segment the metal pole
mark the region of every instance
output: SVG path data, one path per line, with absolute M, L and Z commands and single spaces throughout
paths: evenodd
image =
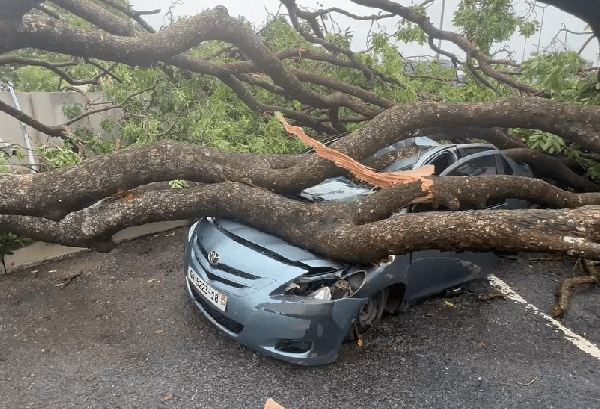
M 442 8 L 439 26 L 439 30 L 442 32 L 445 13 L 446 0 L 442 0 Z M 438 41 L 438 48 L 440 48 L 441 50 L 442 41 L 441 37 Z M 436 58 L 439 59 L 439 53 L 437 53 Z

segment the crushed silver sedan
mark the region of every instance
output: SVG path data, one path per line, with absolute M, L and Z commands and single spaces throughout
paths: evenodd
M 495 269 L 498 260 L 493 253 L 423 251 L 392 256 L 376 265 L 352 265 L 325 258 L 233 220 L 206 218 L 193 225 L 189 232 L 185 255 L 185 284 L 190 296 L 202 314 L 221 330 L 245 345 L 270 356 L 300 365 L 324 365 L 335 360 L 343 340 L 360 337 L 374 325 L 385 311 L 393 313 L 401 311 L 425 297 L 459 287 L 472 280 L 484 277 Z M 471 175 L 510 174 L 530 176 L 529 170 L 512 161 L 491 145 L 483 144 L 453 145 L 439 145 L 427 138 L 420 137 L 407 140 L 378 152 L 375 157 L 412 146 L 418 148 L 418 154 L 394 162 L 385 171 L 395 171 L 433 164 L 438 175 Z M 342 177 L 327 180 L 302 192 L 301 199 L 313 202 L 353 201 L 366 197 L 371 191 Z M 494 208 L 517 208 L 527 206 L 526 201 L 510 200 L 488 204 Z M 418 209 L 404 209 L 408 212 Z

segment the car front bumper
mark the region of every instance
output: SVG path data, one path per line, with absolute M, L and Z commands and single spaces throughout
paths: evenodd
M 310 366 L 325 365 L 336 360 L 341 344 L 348 333 L 354 319 L 367 300 L 360 298 L 348 298 L 336 300 L 319 300 L 302 297 L 281 297 L 281 299 L 265 296 L 265 302 L 256 303 L 257 296 L 236 297 L 228 295 L 227 311 L 221 311 L 208 302 L 192 285 L 186 275 L 186 287 L 190 296 L 202 314 L 221 330 L 244 345 L 270 356 L 299 365 Z M 186 272 L 191 267 L 196 271 L 193 265 L 186 265 Z

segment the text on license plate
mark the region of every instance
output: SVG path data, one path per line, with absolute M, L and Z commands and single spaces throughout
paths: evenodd
M 199 293 L 212 304 L 222 311 L 226 311 L 227 297 L 214 289 L 205 281 L 196 274 L 192 268 L 189 268 L 187 276 L 190 282 Z

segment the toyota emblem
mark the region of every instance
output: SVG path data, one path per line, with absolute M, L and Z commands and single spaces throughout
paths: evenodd
M 211 251 L 208 255 L 208 260 L 211 264 L 215 265 L 219 263 L 220 257 L 219 253 L 218 253 L 215 251 Z

